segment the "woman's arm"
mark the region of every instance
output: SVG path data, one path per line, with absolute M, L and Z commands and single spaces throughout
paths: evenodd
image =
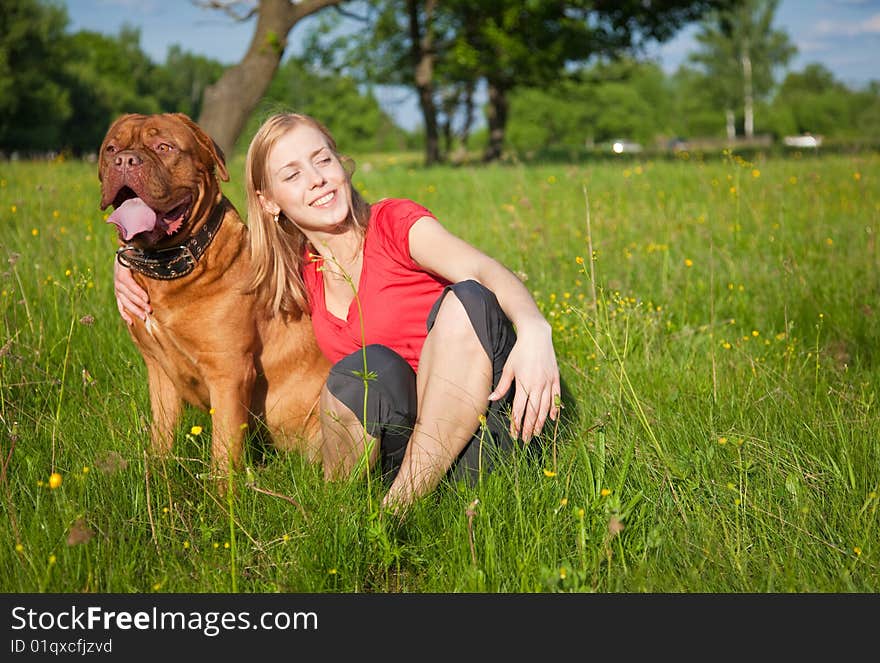
M 114 290 L 116 298 L 118 311 L 125 322 L 129 325 L 133 324 L 132 314 L 143 320 L 152 312 L 147 292 L 137 284 L 131 274 L 131 270 L 119 264 L 118 260 L 114 260 Z
M 504 395 L 514 380 L 517 387 L 512 409 L 511 435 L 519 433 L 527 443 L 534 434 L 540 433 L 548 415 L 554 421 L 558 415 L 558 398 L 560 394 L 560 377 L 552 339 L 551 327 L 539 310 L 529 291 L 509 269 L 445 229 L 437 220 L 430 217 L 423 217 L 414 223 L 409 232 L 410 255 L 421 267 L 452 282 L 474 279 L 492 291 L 496 296 L 502 309 L 514 325 L 517 333 L 517 340 L 505 364 L 499 383 L 488 399 L 496 400 Z

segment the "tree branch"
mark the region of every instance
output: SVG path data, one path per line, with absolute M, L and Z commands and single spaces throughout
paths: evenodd
M 242 22 L 246 21 L 258 13 L 258 4 L 252 4 L 245 14 L 238 11 L 245 11 L 247 7 L 242 7 L 241 10 L 237 9 L 238 6 L 250 4 L 251 3 L 245 3 L 240 0 L 190 0 L 194 5 L 201 8 L 222 11 L 233 19 L 238 22 Z
M 342 16 L 348 18 L 355 20 L 361 23 L 367 23 L 370 21 L 370 17 L 366 15 L 362 16 L 350 11 L 344 9 L 337 5 L 333 7 L 335 11 Z
M 348 0 L 290 0 L 291 7 L 295 18 L 294 23 L 326 7 L 342 4 Z

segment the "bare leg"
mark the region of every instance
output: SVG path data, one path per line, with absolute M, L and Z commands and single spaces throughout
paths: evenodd
M 357 416 L 328 390 L 326 384 L 322 390 L 320 401 L 320 417 L 323 437 L 322 456 L 324 476 L 326 480 L 330 480 L 348 477 L 363 457 L 366 444 L 370 449 L 369 466 L 372 467 L 378 457 L 379 445 L 377 440 L 367 435 L 363 425 Z
M 441 304 L 433 327 L 428 335 L 421 354 L 417 379 L 418 415 L 415 427 L 406 450 L 400 470 L 383 501 L 383 506 L 395 510 L 404 509 L 416 499 L 434 489 L 479 427 L 479 416 L 485 412 L 492 387 L 492 370 L 490 361 L 473 328 L 464 307 L 453 292 L 448 292 Z

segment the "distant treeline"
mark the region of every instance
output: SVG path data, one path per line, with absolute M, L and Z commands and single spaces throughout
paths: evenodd
M 114 37 L 87 31 L 69 33 L 66 8 L 44 2 L 17 0 L 0 8 L 0 153 L 26 155 L 58 151 L 79 155 L 94 153 L 114 117 L 127 112 L 184 112 L 197 120 L 204 90 L 221 76 L 225 65 L 172 46 L 164 63 L 154 63 L 141 48 L 139 30 L 127 27 Z M 688 66 L 669 76 L 656 63 L 616 59 L 589 66 L 550 86 L 517 88 L 510 97 L 507 149 L 515 153 L 578 149 L 623 137 L 649 147 L 664 146 L 674 139 L 723 138 L 729 128 L 704 72 Z M 315 114 L 330 127 L 345 150 L 355 152 L 413 149 L 421 145 L 422 137 L 397 127 L 370 91 L 371 82 L 324 72 L 304 60 L 289 57 L 279 71 L 241 140 L 246 143 L 265 114 L 279 108 Z M 808 132 L 832 140 L 876 141 L 880 135 L 880 82 L 875 81 L 861 89 L 851 89 L 821 65 L 813 64 L 798 72 L 789 72 L 771 94 L 754 105 L 754 133 L 777 137 Z M 485 139 L 485 131 L 467 132 L 468 148 L 477 149 Z M 741 132 L 743 119 L 738 111 L 736 121 Z

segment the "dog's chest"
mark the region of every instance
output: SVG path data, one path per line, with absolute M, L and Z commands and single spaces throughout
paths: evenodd
M 133 339 L 147 362 L 154 362 L 174 384 L 177 391 L 184 400 L 196 406 L 209 407 L 209 392 L 198 357 L 198 340 L 176 332 L 173 325 L 163 321 L 161 317 L 154 314 L 147 317 L 146 321 L 132 329 Z

